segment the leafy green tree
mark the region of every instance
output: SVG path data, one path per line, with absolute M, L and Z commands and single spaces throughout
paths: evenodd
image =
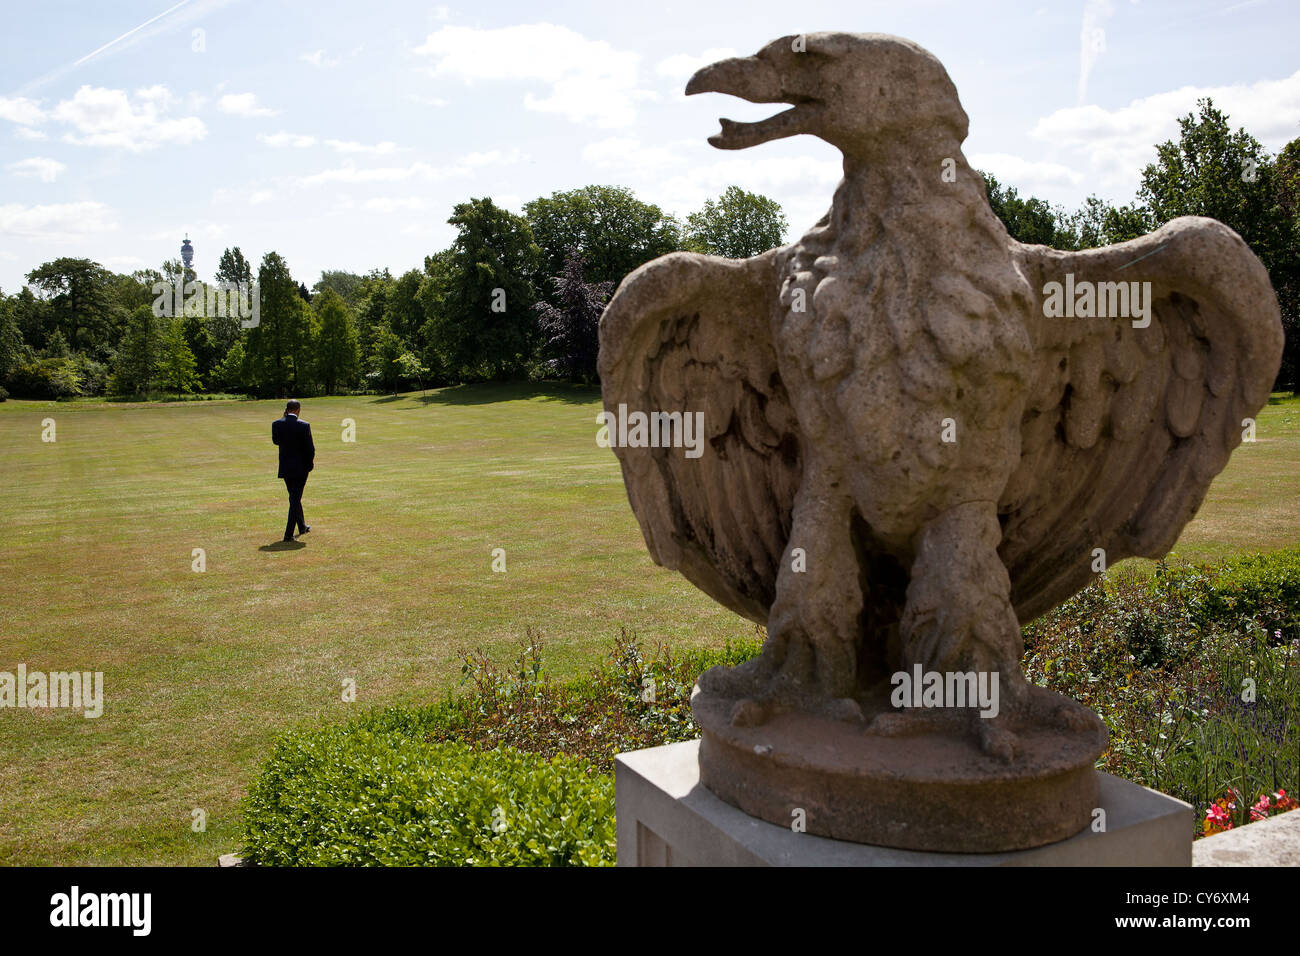
M 456 205 L 449 222 L 459 230 L 449 256 L 450 279 L 448 293 L 428 322 L 429 349 L 437 358 L 437 365 L 458 382 L 505 378 L 522 374 L 532 355 L 536 331 L 531 310 L 536 298 L 530 279 L 536 272 L 541 255 L 527 220 L 496 206 L 490 199 L 483 198 Z
M 197 390 L 201 384 L 197 371 L 195 359 L 186 341 L 182 320 L 177 318 L 163 321 L 161 345 L 157 371 L 157 381 L 160 387 L 183 393 L 190 393 Z
M 612 287 L 612 282 L 588 283 L 583 280 L 583 260 L 577 250 L 572 250 L 562 273 L 551 278 L 558 307 L 544 300 L 534 305 L 544 343 L 543 350 L 548 357 L 546 369 L 564 378 L 585 382 L 593 382 L 597 380 L 598 329 L 599 321 Z
M 320 329 L 316 353 L 317 377 L 324 387 L 326 394 L 334 394 L 337 387 L 349 385 L 354 381 L 359 367 L 359 350 L 357 334 L 350 310 L 342 296 L 332 288 L 327 286 L 316 295 L 313 305 L 316 311 Z
M 9 299 L 14 319 L 18 326 L 25 346 L 32 351 L 42 349 L 55 329 L 54 315 L 49 302 L 35 295 L 29 287 L 25 286 Z
M 252 278 L 252 270 L 251 265 L 244 256 L 239 246 L 225 249 L 219 260 L 215 276 L 217 282 L 233 286 L 241 284 L 251 284 Z
M 1298 253 L 1294 217 L 1287 216 L 1287 206 L 1294 198 L 1296 151 L 1286 152 L 1275 161 L 1245 129 L 1231 130 L 1227 116 L 1208 99 L 1198 100 L 1198 113 L 1179 118 L 1180 139 L 1157 145 L 1157 160 L 1145 168 L 1139 193 L 1157 225 L 1184 215 L 1210 216 L 1236 230 L 1264 264 L 1279 295 L 1285 323 L 1296 331 L 1294 280 Z M 1286 343 L 1279 387 L 1296 382 L 1296 371 L 1300 364 L 1300 343 L 1292 333 Z
M 1062 233 L 1056 212 L 1050 204 L 1034 197 L 1021 198 L 1016 188 L 1009 186 L 1004 188 L 994 176 L 981 172 L 985 183 L 988 201 L 993 211 L 1004 224 L 1012 238 L 1027 244 L 1055 245 Z M 1066 239 L 1067 246 L 1073 240 Z
M 246 352 L 242 341 L 236 341 L 213 371 L 211 378 L 212 384 L 218 388 L 230 391 L 240 391 L 247 387 L 248 377 Z
M 1225 115 L 1207 98 L 1198 101 L 1199 113 L 1179 117 L 1180 139 L 1156 145 L 1157 160 L 1144 169 L 1138 198 L 1149 208 L 1157 226 L 1179 216 L 1209 216 L 1235 229 L 1269 267 L 1277 258 L 1282 223 L 1274 181 L 1274 163 L 1259 142 L 1242 128 L 1232 133 Z
M 249 295 L 254 295 L 252 269 L 239 247 L 225 249 L 219 259 L 214 278 L 219 289 L 247 291 Z M 207 315 L 207 329 L 212 342 L 212 352 L 216 362 L 222 362 L 236 342 L 242 342 L 244 335 L 240 316 L 227 307 L 226 315 Z
M 364 294 L 364 288 L 365 278 L 361 275 L 343 270 L 323 270 L 320 279 L 312 287 L 313 293 L 320 293 L 328 289 L 337 293 L 349 309 L 355 309 L 359 304 Z
M 109 390 L 115 394 L 146 394 L 152 389 L 157 378 L 164 342 L 162 323 L 168 320 L 160 320 L 149 305 L 141 305 L 132 311 L 124 338 L 118 350 L 109 384 Z
M 695 251 L 737 259 L 758 255 L 781 245 L 789 225 L 779 203 L 767 197 L 746 191 L 737 186 L 729 186 L 717 201 L 707 199 L 702 209 L 686 217 L 685 244 Z
M 394 280 L 386 268 L 384 271 L 375 270 L 364 277 L 359 293 L 360 301 L 356 311 L 356 323 L 361 354 L 368 359 L 373 352 L 377 336 L 386 328 L 384 318 L 387 307 L 388 295 Z
M 574 190 L 556 192 L 525 204 L 524 209 L 535 240 L 541 251 L 540 276 L 547 277 L 563 273 L 569 250 L 576 248 L 586 263 L 586 276 L 593 282 L 617 282 L 641 264 L 681 248 L 681 227 L 677 221 L 658 207 L 638 200 L 630 189 L 623 187 L 590 185 Z
M 0 292 L 0 385 L 7 381 L 14 368 L 21 362 L 29 358 L 18 323 L 14 315 L 14 310 L 11 300 Z
M 401 358 L 406 352 L 401 338 L 385 327 L 376 336 L 372 353 L 368 357 L 368 369 L 367 376 L 379 389 L 396 394 L 403 377 L 405 368 Z
M 258 275 L 260 303 L 259 325 L 248 330 L 245 346 L 248 358 L 250 382 L 264 394 L 283 396 L 296 374 L 295 360 L 299 355 L 304 334 L 303 304 L 286 262 L 278 253 L 269 252 L 264 256 Z
M 193 315 L 187 313 L 181 320 L 182 331 L 188 346 L 196 362 L 197 373 L 201 381 L 207 382 L 211 372 L 221 357 L 218 345 L 214 339 L 211 329 L 212 320 L 201 314 Z
M 384 315 L 386 326 L 401 338 L 408 348 L 417 349 L 422 346 L 422 328 L 425 323 L 425 314 L 417 296 L 425 274 L 419 270 L 412 269 L 400 276 L 388 289 Z
M 93 352 L 100 356 L 108 356 L 113 345 L 114 317 L 110 309 L 109 285 L 113 274 L 97 263 L 87 259 L 63 257 L 41 265 L 27 274 L 27 280 L 48 299 L 55 326 L 72 349 Z

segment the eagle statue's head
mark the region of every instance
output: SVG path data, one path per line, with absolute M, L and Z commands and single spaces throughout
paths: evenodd
M 969 124 L 955 87 L 939 60 L 916 43 L 891 35 L 824 32 L 787 36 L 769 43 L 753 56 L 726 59 L 700 69 L 687 83 L 686 95 L 709 92 L 730 94 L 755 103 L 788 103 L 792 107 L 762 121 L 745 123 L 722 118 L 721 131 L 708 140 L 720 149 L 743 149 L 776 139 L 805 133 L 815 135 L 851 155 L 871 154 L 875 145 L 906 131 L 948 130 L 959 142 L 965 138 Z

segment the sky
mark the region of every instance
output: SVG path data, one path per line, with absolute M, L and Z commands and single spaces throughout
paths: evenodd
M 254 263 L 274 249 L 309 286 L 324 269 L 405 271 L 452 242 L 452 205 L 481 195 L 517 212 L 532 198 L 593 183 L 630 186 L 640 198 L 682 217 L 733 184 L 780 201 L 796 238 L 825 212 L 840 174 L 840 154 L 823 141 L 805 135 L 729 153 L 707 145 L 720 117 L 762 119 L 774 109 L 715 94 L 686 98 L 681 91 L 692 70 L 723 56 L 752 53 L 776 37 L 818 30 L 892 33 L 917 41 L 944 62 L 971 120 L 964 152 L 972 164 L 1027 192 L 1073 209 L 1090 193 L 1115 202 L 1131 201 L 1154 144 L 1177 136 L 1177 119 L 1207 95 L 1274 153 L 1300 132 L 1300 3 L 1289 0 L 1159 2 L 1112 0 L 1010 3 L 838 0 L 661 3 L 495 2 L 441 5 L 384 0 L 356 3 L 232 0 L 131 0 L 83 2 L 5 2 L 0 40 L 0 290 L 15 292 L 31 269 L 58 256 L 89 257 L 120 273 L 162 264 L 191 236 L 199 276 L 210 279 L 222 249 L 237 244 Z

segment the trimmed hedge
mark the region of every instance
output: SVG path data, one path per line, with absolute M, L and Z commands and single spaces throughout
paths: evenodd
M 616 848 L 613 781 L 580 760 L 559 756 L 548 759 L 505 747 L 485 752 L 455 743 L 435 743 L 397 731 L 377 732 L 357 723 L 282 737 L 246 799 L 244 814 L 247 842 L 242 855 L 254 865 L 307 866 L 505 865 L 518 866 L 612 865 Z

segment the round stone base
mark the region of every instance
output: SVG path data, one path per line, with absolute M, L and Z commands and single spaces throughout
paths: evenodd
M 780 713 L 759 726 L 733 726 L 730 719 L 735 702 L 696 690 L 691 704 L 703 732 L 699 755 L 701 782 L 721 799 L 756 817 L 787 827 L 802 820 L 807 832 L 839 840 L 916 850 L 981 853 L 1026 849 L 1069 838 L 1089 824 L 1099 803 L 1099 785 L 1094 765 L 1107 743 L 1107 729 L 1097 716 L 1078 703 L 1044 688 L 1029 688 L 1038 713 L 1064 707 L 1081 713 L 1081 730 L 1003 719 L 1000 725 L 1016 734 L 1020 748 L 1014 760 L 1006 763 L 983 753 L 957 714 L 941 715 L 922 732 L 891 737 L 867 732 L 867 725 L 797 712 Z

